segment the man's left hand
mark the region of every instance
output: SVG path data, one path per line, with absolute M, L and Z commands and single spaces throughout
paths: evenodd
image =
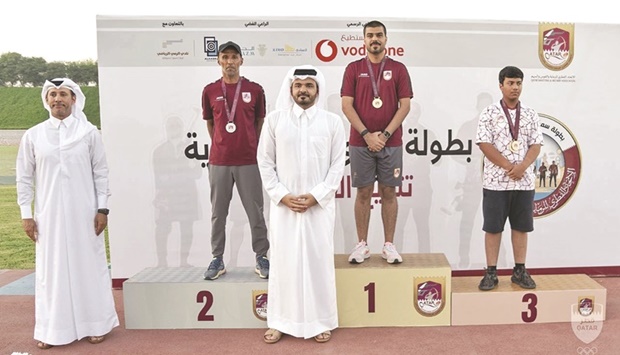
M 519 180 L 523 177 L 525 170 L 527 167 L 522 164 L 514 164 L 511 169 L 507 171 L 507 176 L 513 180 Z
M 106 227 L 107 226 L 107 222 L 108 216 L 104 214 L 101 213 L 97 213 L 95 217 L 95 229 L 96 235 L 100 235 Z

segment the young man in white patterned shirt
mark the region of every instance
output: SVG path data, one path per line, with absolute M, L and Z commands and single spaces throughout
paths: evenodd
M 515 264 L 511 281 L 526 289 L 532 289 L 537 286 L 525 268 L 528 233 L 533 231 L 533 202 L 535 191 L 535 174 L 531 168 L 539 153 L 543 140 L 538 114 L 535 110 L 521 105 L 519 98 L 522 90 L 523 73 L 518 67 L 508 66 L 499 71 L 499 87 L 502 93 L 502 99 L 488 107 L 481 113 L 477 131 L 476 142 L 484 155 L 483 210 L 487 270 L 479 285 L 479 290 L 493 290 L 498 285 L 497 264 L 502 234 L 507 218 L 510 222 L 511 235 Z

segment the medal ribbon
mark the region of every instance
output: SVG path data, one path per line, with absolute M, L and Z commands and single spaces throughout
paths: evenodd
M 223 93 L 225 108 L 226 116 L 227 114 L 228 123 L 233 123 L 238 101 L 239 96 L 240 92 L 241 84 L 243 77 L 240 77 L 239 81 L 237 83 L 236 87 L 235 94 L 232 106 L 232 111 L 229 107 L 227 101 L 226 89 L 226 85 L 222 79 L 221 81 L 221 85 Z
M 366 61 L 369 73 L 371 79 L 374 98 L 378 98 L 380 97 L 379 95 L 378 88 L 382 75 L 381 75 L 383 71 L 386 61 L 386 56 L 384 56 L 381 62 L 381 64 L 379 70 L 379 77 L 375 78 L 374 72 L 372 68 L 370 60 L 366 56 Z
M 515 120 L 514 124 L 513 125 L 512 120 L 507 106 L 503 100 L 501 100 L 501 105 L 504 113 L 507 119 L 511 135 L 514 141 L 517 141 L 519 129 L 520 115 L 520 102 L 517 103 L 516 109 Z

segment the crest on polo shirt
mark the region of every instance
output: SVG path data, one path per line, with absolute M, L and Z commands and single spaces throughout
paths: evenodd
M 251 99 L 252 99 L 251 94 L 251 92 L 242 92 L 242 100 L 246 103 L 250 103 Z
M 383 73 L 383 79 L 387 81 L 387 80 L 391 80 L 392 76 L 392 71 L 390 70 L 384 70 Z

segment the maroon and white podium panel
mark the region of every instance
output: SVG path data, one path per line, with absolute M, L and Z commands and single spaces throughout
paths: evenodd
M 429 326 L 450 325 L 451 299 L 451 268 L 444 254 L 402 254 L 403 262 L 398 264 L 388 264 L 380 254 L 374 254 L 361 264 L 349 264 L 347 255 L 335 255 L 339 322 L 340 327 L 412 326 Z
M 605 288 L 588 276 L 583 274 L 573 274 L 571 275 L 532 275 L 538 287 L 531 290 L 524 289 L 512 283 L 509 276 L 500 276 L 498 288 L 490 291 L 479 291 L 478 285 L 482 277 L 452 277 L 452 325 L 518 324 L 587 321 L 601 321 L 605 320 L 606 297 L 607 293 Z

